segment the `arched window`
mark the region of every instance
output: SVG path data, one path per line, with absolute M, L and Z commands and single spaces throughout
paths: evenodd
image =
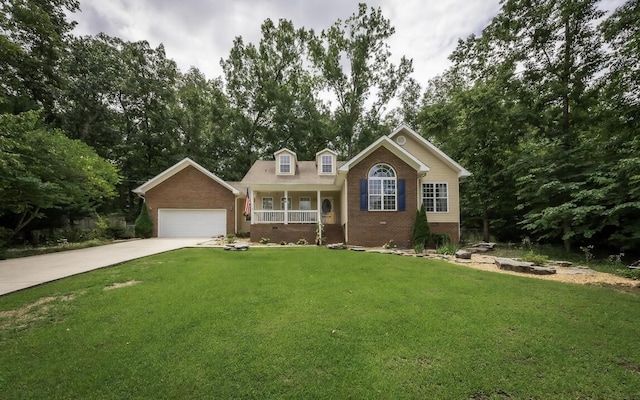
M 386 164 L 378 164 L 369 169 L 368 180 L 368 209 L 371 211 L 393 211 L 397 210 L 397 176 L 395 170 L 390 166 Z

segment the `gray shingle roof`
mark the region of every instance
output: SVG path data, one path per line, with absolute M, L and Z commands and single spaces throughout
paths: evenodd
M 303 184 L 326 185 L 334 185 L 336 175 L 318 175 L 317 168 L 315 161 L 298 161 L 295 175 L 288 176 L 276 175 L 276 161 L 259 160 L 254 163 L 241 182 L 242 185 L 265 184 Z M 337 168 L 343 165 L 345 161 L 337 161 Z

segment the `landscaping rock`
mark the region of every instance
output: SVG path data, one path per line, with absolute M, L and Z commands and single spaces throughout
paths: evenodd
M 471 253 L 471 254 L 482 253 L 489 251 L 489 249 L 480 247 L 467 247 L 460 250 L 462 250 Z
M 360 252 L 364 252 L 366 249 L 364 247 L 358 246 L 354 246 L 350 247 L 350 250 Z
M 249 245 L 245 243 L 238 243 L 236 244 L 229 244 L 225 245 L 224 250 L 229 251 L 245 251 L 249 249 Z
M 495 262 L 499 269 L 506 270 L 523 273 L 528 273 L 538 275 L 546 275 L 555 274 L 556 270 L 551 267 L 545 267 L 537 266 L 530 262 L 525 262 L 513 260 L 514 259 L 496 257 Z
M 336 243 L 332 244 L 327 244 L 326 248 L 327 247 L 329 249 L 339 250 L 343 250 L 347 249 L 347 246 L 343 243 Z
M 483 249 L 480 251 L 486 251 L 493 250 L 495 247 L 496 243 L 488 242 L 479 242 L 474 244 L 471 246 L 472 248 Z
M 565 261 L 559 261 L 553 260 L 555 261 L 550 261 L 546 264 L 549 266 L 560 267 L 571 267 L 573 264 L 571 262 Z
M 458 258 L 462 259 L 466 259 L 470 260 L 472 256 L 472 254 L 470 251 L 464 250 L 459 250 L 455 253 L 455 257 Z
M 640 260 L 637 261 L 633 263 L 626 267 L 629 269 L 635 270 L 636 269 L 640 269 Z

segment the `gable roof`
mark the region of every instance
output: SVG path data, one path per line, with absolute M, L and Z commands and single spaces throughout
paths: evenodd
M 295 185 L 335 185 L 335 175 L 318 175 L 317 168 L 315 161 L 298 161 L 298 167 L 293 175 L 278 175 L 275 173 L 276 169 L 276 161 L 272 160 L 257 160 L 239 183 L 243 185 L 255 187 L 262 185 L 276 184 Z M 345 162 L 337 161 L 337 166 L 340 166 Z
M 384 147 L 413 168 L 420 173 L 424 173 L 429 172 L 430 168 L 386 136 L 382 136 L 362 151 L 352 158 L 338 169 L 339 172 L 347 172 L 354 166 L 368 156 L 374 151 L 380 147 Z
M 470 172 L 452 159 L 436 146 L 406 125 L 403 124 L 399 126 L 387 136 L 391 139 L 401 132 L 411 135 L 417 141 L 433 153 L 437 157 L 446 164 L 450 166 L 454 170 L 458 172 L 458 177 L 466 177 L 472 175 Z
M 188 167 L 191 166 L 195 168 L 205 175 L 230 191 L 235 195 L 241 195 L 240 191 L 227 183 L 194 161 L 188 158 L 184 158 L 184 159 L 157 175 L 137 188 L 133 190 L 133 192 L 140 195 L 144 195 L 148 191 Z
M 331 153 L 336 156 L 339 154 L 335 151 L 328 148 L 323 148 L 325 149 L 319 151 L 315 154 L 317 158 L 317 156 L 323 153 Z

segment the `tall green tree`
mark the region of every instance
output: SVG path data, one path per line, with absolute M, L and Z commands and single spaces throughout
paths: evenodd
M 583 186 L 587 155 L 580 148 L 581 140 L 590 133 L 593 122 L 591 109 L 597 102 L 596 77 L 604 62 L 601 39 L 594 25 L 603 14 L 596 6 L 596 0 L 536 0 L 506 0 L 502 10 L 486 31 L 499 49 L 521 70 L 520 98 L 522 102 L 528 102 L 530 112 L 526 122 L 531 126 L 532 140 L 545 144 L 545 148 L 540 150 L 545 157 L 532 157 L 524 170 L 540 172 L 536 174 L 530 173 L 518 180 L 518 192 L 524 202 L 523 226 L 536 235 L 550 239 L 561 238 L 568 250 L 572 241 L 590 232 L 589 221 L 583 217 L 591 205 L 575 200 L 576 191 L 589 190 L 588 186 Z
M 146 41 L 121 43 L 120 54 L 122 68 L 120 78 L 115 83 L 117 89 L 117 106 L 121 114 L 119 130 L 122 135 L 122 141 L 117 151 L 117 162 L 127 179 L 120 188 L 121 206 L 132 212 L 136 210 L 136 199 L 130 191 L 154 174 L 170 166 L 176 162 L 179 144 L 175 121 L 170 111 L 176 99 L 176 82 L 178 75 L 176 63 L 167 57 L 163 45 L 153 48 Z
M 70 35 L 75 23 L 68 21 L 67 15 L 79 10 L 79 2 L 75 0 L 0 0 L 0 98 L 4 98 L 4 103 L 0 104 L 0 112 L 19 113 L 23 111 L 43 107 L 47 121 L 54 118 L 55 101 L 64 89 L 66 78 L 60 71 L 60 61 L 67 48 Z
M 640 122 L 637 117 L 640 113 L 640 24 L 640 2 L 636 0 L 629 0 L 611 14 L 601 26 L 605 41 L 610 49 L 607 66 L 607 72 L 602 79 L 602 88 L 598 113 L 601 122 L 596 139 L 591 142 L 604 157 L 599 157 L 599 175 L 607 177 L 599 181 L 599 187 L 605 204 L 603 238 L 616 247 L 624 250 L 640 248 L 640 139 L 637 134 L 640 129 Z
M 122 45 L 122 41 L 104 34 L 100 34 L 94 37 L 90 36 L 73 38 L 70 43 L 69 50 L 63 60 L 62 67 L 65 75 L 69 77 L 66 87 L 59 99 L 57 114 L 61 129 L 72 139 L 78 139 L 93 147 L 100 156 L 113 160 L 118 158 L 116 151 L 121 145 L 123 137 L 119 128 L 122 115 L 118 105 L 120 84 L 124 67 L 120 52 Z
M 229 99 L 231 110 L 231 121 L 235 144 L 237 165 L 236 171 L 241 177 L 257 158 L 269 156 L 275 151 L 283 147 L 287 147 L 297 152 L 304 158 L 326 146 L 326 135 L 324 127 L 324 113 L 317 98 L 317 87 L 307 69 L 304 68 L 304 55 L 306 50 L 307 32 L 303 29 L 296 29 L 291 21 L 281 19 L 277 26 L 268 18 L 261 26 L 262 37 L 258 45 L 244 43 L 242 37 L 237 37 L 228 58 L 221 61 L 225 77 L 225 90 Z
M 6 114 L 0 115 L 0 175 L 0 216 L 14 216 L 14 224 L 10 226 L 11 236 L 16 235 L 32 221 L 45 215 L 45 210 L 56 209 L 64 209 L 72 213 L 84 213 L 93 211 L 105 201 L 116 195 L 115 187 L 120 178 L 116 167 L 96 154 L 92 148 L 77 140 L 71 140 L 60 131 L 49 128 L 44 122 L 39 112 L 29 111 L 18 115 Z
M 398 92 L 413 70 L 411 61 L 403 56 L 397 66 L 392 63 L 388 40 L 395 31 L 389 20 L 383 16 L 381 9 L 368 9 L 366 4 L 361 3 L 358 7 L 358 11 L 344 21 L 339 20 L 332 26 L 318 35 L 313 34 L 310 43 L 310 60 L 323 80 L 324 86 L 335 98 L 336 103 L 333 115 L 336 136 L 333 145 L 345 158 L 350 158 L 376 138 L 379 132 L 375 129 L 390 101 L 395 98 Z

